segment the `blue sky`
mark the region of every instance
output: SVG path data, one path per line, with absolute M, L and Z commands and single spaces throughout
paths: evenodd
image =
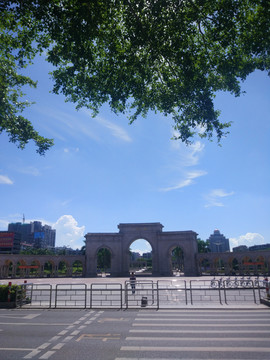
M 195 139 L 194 144 L 188 147 L 178 141 L 169 140 L 173 134 L 171 118 L 150 113 L 146 119 L 139 119 L 130 126 L 125 116 L 116 116 L 105 105 L 94 120 L 87 110 L 76 111 L 74 104 L 66 103 L 63 96 L 51 94 L 52 82 L 48 73 L 52 68 L 40 57 L 28 71 L 29 76 L 38 81 L 38 89 L 27 89 L 27 99 L 37 102 L 24 112 L 42 135 L 55 139 L 55 146 L 43 157 L 38 155 L 33 144 L 29 143 L 23 151 L 9 142 L 6 133 L 0 136 L 0 230 L 6 230 L 9 222 L 22 221 L 23 213 L 27 222 L 39 220 L 56 228 L 56 246 L 66 245 L 75 248 L 82 246 L 85 233 L 91 232 L 118 232 L 118 223 L 143 222 L 161 222 L 164 226 L 163 231 L 193 230 L 205 241 L 216 228 L 229 239 L 231 247 L 244 244 L 249 245 L 270 243 L 269 217 L 270 213 L 270 167 L 269 163 L 270 145 L 270 81 L 266 73 L 256 72 L 244 82 L 243 89 L 247 93 L 238 98 L 222 93 L 216 94 L 216 107 L 222 111 L 221 119 L 233 122 L 228 137 L 223 139 L 221 148 L 215 141 Z

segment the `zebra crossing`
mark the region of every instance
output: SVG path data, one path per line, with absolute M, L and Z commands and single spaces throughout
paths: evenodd
M 135 318 L 129 331 L 125 339 L 125 343 L 120 349 L 119 356 L 114 360 L 177 360 L 243 360 L 270 359 L 270 312 L 266 310 L 191 310 L 175 311 L 162 310 L 150 312 L 140 311 Z

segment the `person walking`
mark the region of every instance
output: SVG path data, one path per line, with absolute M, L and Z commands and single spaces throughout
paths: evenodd
M 135 272 L 132 272 L 130 278 L 130 283 L 132 291 L 132 294 L 135 294 L 136 281 L 136 277 L 134 273 Z

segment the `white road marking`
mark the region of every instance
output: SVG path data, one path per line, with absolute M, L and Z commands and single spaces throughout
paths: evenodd
M 68 336 L 61 341 L 66 342 L 67 342 L 71 340 L 74 336 Z
M 78 335 L 80 332 L 79 330 L 76 330 L 72 332 L 71 335 L 74 336 Z
M 163 352 L 182 352 L 186 351 L 191 352 L 231 352 L 235 353 L 235 352 L 237 348 L 237 352 L 253 352 L 257 353 L 257 354 L 261 352 L 264 353 L 270 353 L 270 348 L 245 347 L 230 348 L 226 347 L 211 347 L 207 346 L 203 347 L 196 347 L 192 346 L 192 347 L 188 346 L 176 347 L 162 347 L 142 346 L 122 346 L 120 350 L 125 351 L 140 351 Z
M 59 343 L 52 348 L 54 350 L 59 350 L 66 344 L 63 343 Z
M 133 341 L 179 341 L 194 341 L 194 338 L 190 337 L 126 337 L 126 340 Z M 208 338 L 200 338 L 196 337 L 196 343 L 201 341 L 206 342 L 207 340 L 212 341 L 228 341 L 232 342 L 237 341 L 244 341 L 253 342 L 251 341 L 261 342 L 265 341 L 269 342 L 269 338 L 248 338 L 244 337 L 244 338 L 239 337 L 239 338 L 235 337 L 231 338 L 218 338 L 214 337 Z
M 33 351 L 36 349 L 30 348 L 0 348 L 0 351 Z
M 124 358 L 120 357 L 122 358 L 116 358 L 113 360 L 179 360 L 179 358 L 151 358 L 153 357 L 149 358 L 136 358 L 138 357 L 134 358 Z M 181 360 L 201 360 L 197 358 L 196 359 L 194 358 L 182 358 L 181 356 Z M 234 358 L 233 360 L 241 360 L 243 359 Z M 231 360 L 233 359 L 221 359 L 224 360 Z M 219 359 L 210 359 L 213 360 L 221 360 Z
M 19 316 L 13 316 L 13 314 L 5 315 L 0 315 L 0 318 L 4 318 L 19 319 L 32 319 L 36 317 L 41 315 L 40 313 L 38 314 L 31 314 Z
M 148 312 L 146 313 L 138 313 L 137 316 L 140 317 L 150 317 L 148 316 L 155 317 L 173 317 L 190 318 L 195 317 L 196 319 L 203 318 L 209 318 L 210 315 L 214 318 L 235 318 L 235 315 L 231 314 L 222 313 L 221 314 L 219 310 L 217 313 L 205 314 L 207 313 L 197 313 L 197 312 L 193 310 L 192 313 L 187 312 L 183 313 L 179 312 L 175 313 L 160 313 L 159 309 L 158 312 L 152 313 Z M 255 311 L 257 312 L 245 313 L 237 313 L 237 317 L 240 318 L 244 317 L 245 318 L 255 317 L 256 319 L 260 313 L 260 315 L 265 316 L 265 312 L 259 312 Z
M 56 336 L 52 337 L 49 341 L 51 342 L 59 340 L 61 336 Z
M 0 325 L 4 325 L 17 326 L 27 326 L 25 325 L 30 326 L 66 326 L 70 324 L 64 323 L 20 323 L 16 322 L 18 323 L 13 323 L 9 322 L 9 323 L 0 322 Z
M 40 313 L 38 314 L 29 314 L 23 317 L 25 319 L 32 319 L 41 315 Z
M 144 324 L 145 323 L 137 324 L 132 324 L 132 326 L 137 327 L 141 326 L 142 327 L 184 327 L 230 327 L 234 326 L 239 327 L 259 327 L 270 327 L 270 323 L 268 321 L 268 324 L 224 324 L 196 324 L 198 323 L 190 324 L 185 324 L 181 323 L 177 324 L 165 323 L 153 324 L 148 323 Z
M 56 352 L 54 351 L 49 351 L 47 352 L 43 355 L 40 357 L 38 358 L 41 359 L 47 359 Z
M 61 336 L 66 334 L 68 331 L 69 330 L 62 330 L 62 331 L 57 334 L 57 335 Z
M 240 319 L 242 320 L 236 319 L 229 319 L 225 318 L 221 319 L 219 318 L 217 319 L 208 319 L 207 322 L 210 323 L 208 322 L 216 323 L 216 320 L 218 320 L 218 322 L 223 324 L 224 320 L 227 324 L 228 320 L 230 322 L 237 322 L 241 321 L 243 324 L 244 320 L 247 324 L 250 320 L 251 319 Z M 158 318 L 136 318 L 135 321 L 159 321 L 162 319 Z M 172 321 L 181 321 L 182 324 L 189 319 L 184 319 L 180 317 L 175 317 L 172 319 L 169 320 Z M 269 322 L 269 319 L 265 318 L 260 319 L 261 322 Z M 196 324 L 198 320 L 201 320 L 198 317 L 196 320 Z M 204 319 L 201 321 L 205 321 L 205 319 Z
M 238 315 L 240 312 L 241 316 L 243 314 L 252 314 L 265 313 L 269 310 L 265 309 L 260 309 L 254 308 L 256 309 L 244 309 L 239 311 L 239 309 L 230 309 L 230 313 L 234 313 Z M 196 316 L 194 313 L 194 309 L 180 309 L 176 311 L 175 310 L 165 309 L 160 309 L 159 308 L 158 313 L 166 313 L 164 314 L 171 313 L 175 313 L 180 314 L 178 313 L 187 314 L 192 314 Z M 202 309 L 195 309 L 196 313 L 200 315 L 203 313 L 207 312 L 213 314 L 213 312 L 211 308 L 208 309 L 206 308 Z M 220 314 L 228 314 L 228 310 L 224 310 L 219 308 L 217 313 Z M 139 315 L 144 313 L 144 309 L 143 311 L 139 311 Z
M 195 331 L 197 330 L 189 330 L 185 329 L 177 330 L 171 330 L 163 329 L 165 330 L 141 329 L 130 329 L 129 332 L 134 333 L 148 333 L 149 335 L 149 332 L 154 333 L 162 333 L 160 334 L 167 333 L 175 333 L 173 334 L 188 333 L 201 334 L 202 332 L 201 330 Z M 203 333 L 206 334 L 211 334 L 222 333 L 220 334 L 229 333 L 239 333 L 239 330 L 231 330 L 217 329 L 215 330 L 204 330 Z M 241 333 L 258 334 L 269 334 L 269 330 L 241 330 Z
M 45 343 L 41 345 L 37 348 L 40 349 L 44 349 L 52 344 L 50 343 Z
M 41 352 L 40 350 L 33 350 L 32 352 L 25 356 L 24 355 L 24 359 L 31 359 L 32 358 Z

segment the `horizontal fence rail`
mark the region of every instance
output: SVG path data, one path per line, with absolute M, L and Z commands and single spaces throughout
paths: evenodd
M 200 305 L 204 306 L 208 305 L 235 305 L 260 304 L 262 300 L 269 299 L 269 284 L 264 281 L 257 282 L 255 287 L 255 281 L 251 280 L 248 287 L 236 286 L 226 286 L 225 281 L 219 281 L 213 285 L 213 280 L 171 280 L 173 281 L 161 280 L 156 281 L 148 280 L 143 280 L 134 282 L 126 281 L 124 285 L 120 283 L 94 283 L 89 286 L 85 284 L 58 284 L 54 286 L 50 284 L 24 284 L 19 287 L 16 298 L 18 307 L 37 308 L 70 308 L 91 309 L 96 308 L 119 309 L 135 309 L 139 308 L 156 309 L 172 309 L 183 308 L 190 305 Z

